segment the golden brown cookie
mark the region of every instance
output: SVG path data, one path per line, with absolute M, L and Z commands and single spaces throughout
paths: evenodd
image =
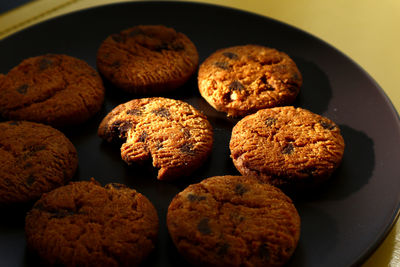
M 193 75 L 197 68 L 199 59 L 197 49 L 190 39 L 185 35 L 170 28 L 160 25 L 140 25 L 122 31 L 116 34 L 112 34 L 103 41 L 97 53 L 97 66 L 101 74 L 103 75 L 116 86 L 124 90 L 132 93 L 147 94 L 154 94 L 172 90 L 182 85 Z
M 49 126 L 37 123 L 21 121 L 0 122 L 0 204 L 22 203 L 36 200 L 44 193 L 63 185 L 71 179 L 74 175 L 78 165 L 78 159 L 76 149 L 64 134 L 57 130 Z
M 302 78 L 301 74 L 293 60 L 286 54 L 271 48 L 258 45 L 246 45 L 225 48 L 217 51 L 208 57 L 200 66 L 198 74 L 198 85 L 200 93 L 205 100 L 218 111 L 226 112 L 230 116 L 244 116 L 255 112 L 260 109 L 291 104 L 295 99 L 299 92 L 302 82 Z
M 213 133 L 211 124 L 207 120 L 206 116 L 187 103 L 179 100 L 157 97 L 149 98 L 136 99 L 120 105 L 115 108 L 104 118 L 99 127 L 98 131 L 98 135 L 109 142 L 113 141 L 122 141 L 121 152 L 122 159 L 129 164 L 135 162 L 141 162 L 152 160 L 153 166 L 159 169 L 158 174 L 158 179 L 163 180 L 174 179 L 184 175 L 188 175 L 201 165 L 206 159 L 211 152 L 213 140 Z
M 25 228 L 28 248 L 38 254 L 45 264 L 52 266 L 138 266 L 154 248 L 158 231 L 158 218 L 156 210 L 150 201 L 143 195 L 121 184 L 109 184 L 103 187 L 93 180 L 89 181 L 74 182 L 45 194 L 35 204 L 31 211 L 26 215 Z
M 101 109 L 104 98 L 104 89 L 102 81 L 99 74 L 85 62 L 79 59 L 65 55 L 50 54 L 24 59 L 19 65 L 11 69 L 0 84 L 0 113 L 4 118 L 14 120 L 26 120 L 44 123 L 59 127 L 80 124 L 88 119 Z
M 281 266 L 286 263 L 293 253 L 297 245 L 300 235 L 300 217 L 290 198 L 277 188 L 248 177 L 238 176 L 218 176 L 203 180 L 201 183 L 191 185 L 174 197 L 168 209 L 167 218 L 167 225 L 173 241 L 180 253 L 192 264 L 198 266 Z
M 339 165 L 342 159 L 345 145 L 338 126 L 329 119 L 304 109 L 289 106 L 287 107 L 279 107 L 261 110 L 240 120 L 233 128 L 230 143 L 231 156 L 234 164 L 241 174 L 255 177 L 263 181 L 278 186 L 297 186 L 301 185 L 306 187 L 316 185 L 327 179 Z

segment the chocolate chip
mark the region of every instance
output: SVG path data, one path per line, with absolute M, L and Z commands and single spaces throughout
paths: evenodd
M 46 69 L 50 67 L 53 63 L 53 61 L 47 58 L 44 58 L 40 60 L 39 64 L 39 68 L 41 71 Z
M 145 141 L 148 136 L 147 132 L 145 131 L 144 131 L 140 134 L 139 139 L 138 141 L 141 142 L 145 142 Z
M 111 65 L 111 67 L 115 68 L 119 68 L 121 65 L 120 61 L 114 61 Z
M 47 149 L 46 148 L 46 145 L 34 145 L 30 147 L 29 146 L 29 150 L 33 152 L 37 152 L 43 150 Z
M 15 126 L 20 125 L 20 121 L 11 121 L 10 120 L 9 125 L 11 125 Z
M 17 92 L 24 95 L 25 94 L 27 93 L 27 90 L 29 86 L 30 85 L 24 84 L 22 85 L 16 89 Z
M 209 220 L 208 218 L 205 218 L 201 219 L 197 225 L 197 228 L 200 233 L 204 235 L 208 235 L 212 233 L 212 232 L 209 226 Z
M 35 182 L 36 178 L 33 174 L 30 174 L 26 180 L 26 184 L 29 186 L 30 186 Z
M 214 65 L 215 66 L 222 69 L 227 70 L 230 68 L 229 63 L 227 62 L 215 62 Z
M 235 59 L 235 60 L 239 58 L 237 54 L 230 52 L 224 52 L 223 54 L 224 56 L 229 58 L 230 59 Z
M 74 215 L 75 213 L 76 212 L 65 210 L 62 210 L 55 212 L 49 217 L 51 218 L 55 218 L 59 219 Z
M 191 136 L 191 135 L 190 131 L 186 128 L 183 129 L 183 134 L 185 139 L 189 139 Z
M 284 146 L 281 153 L 284 154 L 292 154 L 294 150 L 294 147 L 292 143 L 288 143 L 285 147 Z
M 174 42 L 171 46 L 172 50 L 177 51 L 181 51 L 185 49 L 183 48 L 185 48 L 183 44 L 179 42 L 175 43 Z
M 276 118 L 270 117 L 265 120 L 265 124 L 266 126 L 270 126 L 276 122 L 278 120 Z
M 115 42 L 120 43 L 125 41 L 126 39 L 124 35 L 120 34 L 112 34 L 111 37 Z
M 229 88 L 229 90 L 244 90 L 245 87 L 244 86 L 240 81 L 236 80 L 234 80 L 234 81 L 230 83 Z
M 249 190 L 248 188 L 243 185 L 239 183 L 240 184 L 236 184 L 235 189 L 235 193 L 241 195 L 241 196 Z
M 127 110 L 126 113 L 127 115 L 131 115 L 140 116 L 142 115 L 142 110 L 140 109 L 129 109 L 131 110 Z
M 169 110 L 163 107 L 150 111 L 154 114 L 161 117 L 169 118 L 170 114 Z
M 157 141 L 156 145 L 156 149 L 159 150 L 163 148 L 163 143 L 161 141 Z
M 127 132 L 131 129 L 132 125 L 132 123 L 128 121 L 122 121 L 118 120 L 114 122 L 111 127 L 111 136 L 114 140 L 119 139 L 120 139 L 123 141 L 125 141 Z
M 168 43 L 163 42 L 163 43 L 160 44 L 155 46 L 152 48 L 150 49 L 154 51 L 161 52 L 163 50 L 170 50 L 169 47 Z
M 206 197 L 205 196 L 201 196 L 193 194 L 189 194 L 188 193 L 187 198 L 190 202 L 201 201 L 206 199 Z
M 217 255 L 222 256 L 226 255 L 230 246 L 228 243 L 224 242 L 222 243 L 218 243 L 217 246 Z
M 270 258 L 270 253 L 267 245 L 266 244 L 262 244 L 262 246 L 261 244 L 258 250 L 258 254 L 260 258 L 268 261 Z
M 319 122 L 324 129 L 333 130 L 335 127 L 335 125 L 327 122 L 325 121 L 321 121 Z
M 184 144 L 180 147 L 180 151 L 186 154 L 195 154 L 195 151 L 193 149 L 193 145 L 190 143 L 186 143 Z
M 307 175 L 310 177 L 313 177 L 316 170 L 316 168 L 314 167 L 309 167 L 299 170 L 299 172 Z

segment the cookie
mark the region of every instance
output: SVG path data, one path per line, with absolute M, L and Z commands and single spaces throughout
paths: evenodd
M 0 204 L 6 205 L 13 203 L 24 203 L 37 200 L 42 194 L 62 185 L 69 181 L 75 174 L 78 164 L 78 159 L 77 152 L 74 146 L 64 134 L 57 130 L 49 126 L 37 123 L 24 121 L 8 121 L 0 123 Z
M 217 51 L 211 55 L 200 65 L 198 75 L 198 85 L 200 93 L 205 100 L 218 111 L 225 112 L 230 116 L 244 116 L 255 112 L 260 109 L 291 104 L 295 99 L 299 92 L 302 84 L 302 78 L 301 74 L 293 60 L 287 54 L 278 51 L 274 49 L 258 45 L 244 45 L 225 48 Z
M 329 178 L 334 171 L 340 164 L 343 156 L 345 145 L 339 127 L 332 121 L 327 118 L 304 109 L 288 106 L 260 110 L 256 113 L 245 117 L 234 126 L 230 142 L 231 157 L 235 166 L 241 174 L 255 177 L 263 181 L 278 186 L 297 187 L 312 187 L 319 184 Z
M 218 176 L 206 179 L 199 183 L 191 185 L 175 196 L 169 206 L 167 216 L 167 224 L 170 235 L 179 252 L 191 263 L 196 266 L 281 266 L 289 260 L 298 243 L 300 235 L 300 217 L 290 198 L 285 195 L 280 189 L 248 177 L 238 176 Z
M 66 55 L 52 54 L 48 54 L 26 59 L 7 73 L 0 83 L 0 114 L 5 118 L 11 120 L 25 120 L 38 122 L 48 124 L 57 127 L 61 127 L 83 123 L 100 110 L 104 99 L 104 88 L 100 76 L 95 70 L 82 60 Z
M 182 33 L 176 31 L 172 28 L 166 27 L 162 25 L 139 25 L 109 36 L 103 41 L 98 50 L 97 57 L 97 67 L 101 74 L 114 85 L 130 93 L 145 94 L 155 94 L 170 91 L 184 84 L 195 72 L 198 66 L 199 57 L 196 47 L 188 37 Z
M 123 160 L 129 164 L 135 162 L 139 163 L 151 160 L 154 167 L 159 169 L 157 178 L 160 180 L 170 180 L 184 175 L 188 175 L 201 165 L 206 159 L 211 152 L 213 140 L 213 133 L 211 124 L 207 120 L 206 116 L 187 103 L 179 100 L 158 97 L 150 98 L 135 99 L 120 105 L 115 108 L 104 118 L 99 127 L 98 131 L 98 135 L 109 142 L 116 141 L 122 142 L 121 151 L 121 156 Z
M 43 195 L 35 204 L 26 216 L 25 229 L 28 248 L 40 257 L 46 265 L 55 266 L 138 266 L 154 248 L 158 231 L 158 218 L 156 210 L 150 201 L 143 195 L 121 184 L 109 184 L 103 187 L 93 180 L 89 181 L 74 182 Z

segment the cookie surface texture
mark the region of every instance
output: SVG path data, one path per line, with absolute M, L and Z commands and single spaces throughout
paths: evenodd
M 167 224 L 171 237 L 179 252 L 191 263 L 197 266 L 281 266 L 286 263 L 293 253 L 297 245 L 300 235 L 300 217 L 290 198 L 277 188 L 270 185 L 261 183 L 254 179 L 241 176 L 217 176 L 204 180 L 200 183 L 189 186 L 174 197 L 168 209 L 167 218 Z
M 85 62 L 81 60 L 67 55 L 49 54 L 23 60 L 19 65 L 11 69 L 0 84 L 0 113 L 4 118 L 12 120 L 28 120 L 47 124 L 58 127 L 73 125 L 82 123 L 99 111 L 104 100 L 104 89 L 102 81 L 99 74 Z
M 255 112 L 260 109 L 278 106 L 288 105 L 294 101 L 299 92 L 302 82 L 302 78 L 301 74 L 293 60 L 286 54 L 275 49 L 257 45 L 245 45 L 225 48 L 217 51 L 208 57 L 200 66 L 198 74 L 198 85 L 200 93 L 205 100 L 218 111 L 226 112 L 230 116 L 244 116 Z
M 233 128 L 230 143 L 231 156 L 234 164 L 241 174 L 255 177 L 265 182 L 271 183 L 277 186 L 295 186 L 299 185 L 306 187 L 317 185 L 329 178 L 334 171 L 339 165 L 343 156 L 345 145 L 339 127 L 332 121 L 327 118 L 303 109 L 289 106 L 261 110 L 240 120 Z
M 97 66 L 100 72 L 114 85 L 130 93 L 147 94 L 154 94 L 173 90 L 182 85 L 193 75 L 198 66 L 199 57 L 196 47 L 188 37 L 182 33 L 178 32 L 171 28 L 160 25 L 139 25 L 111 35 L 104 40 L 98 50 L 97 57 Z
M 211 124 L 207 120 L 206 116 L 187 103 L 179 100 L 158 97 L 150 98 L 135 99 L 120 105 L 115 108 L 104 118 L 99 127 L 98 131 L 98 135 L 109 142 L 114 141 L 122 141 L 121 152 L 122 159 L 129 164 L 135 162 L 140 163 L 145 161 L 152 160 L 153 166 L 159 169 L 158 174 L 158 179 L 163 180 L 174 179 L 183 175 L 188 175 L 202 164 L 211 152 L 213 140 L 213 133 Z
M 0 204 L 22 203 L 36 200 L 44 193 L 63 185 L 71 179 L 74 175 L 78 165 L 78 159 L 77 152 L 74 146 L 64 134 L 57 130 L 49 126 L 37 123 L 22 121 L 9 121 L 0 123 Z
M 146 197 L 132 189 L 120 184 L 109 184 L 103 187 L 92 180 L 71 183 L 45 194 L 33 207 L 27 214 L 25 228 L 28 247 L 40 256 L 44 263 L 54 266 L 138 266 L 154 248 L 158 229 L 158 217 L 155 208 Z

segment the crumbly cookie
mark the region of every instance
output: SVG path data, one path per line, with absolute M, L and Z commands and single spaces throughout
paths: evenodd
M 112 34 L 103 41 L 97 53 L 97 66 L 101 74 L 105 76 L 108 80 L 116 86 L 124 90 L 132 93 L 147 94 L 154 94 L 172 90 L 184 84 L 195 72 L 198 66 L 199 57 L 196 47 L 187 36 L 170 28 L 160 25 L 140 25 L 122 31 L 116 34 Z
M 49 126 L 37 123 L 24 121 L 9 121 L 0 123 L 0 204 L 22 203 L 36 200 L 44 193 L 63 185 L 73 177 L 78 165 L 78 161 L 77 152 L 74 146 L 63 133 Z
M 67 266 L 136 266 L 145 259 L 155 246 L 158 229 L 158 218 L 156 210 L 150 201 L 143 195 L 121 184 L 109 184 L 103 187 L 93 180 L 89 181 L 74 182 L 45 194 L 35 204 L 31 211 L 27 213 L 25 226 L 28 248 L 37 253 L 44 262 L 52 266 L 56 265 Z
M 23 60 L 19 65 L 11 69 L 0 84 L 0 113 L 4 118 L 12 120 L 27 120 L 49 124 L 53 126 L 60 127 L 79 124 L 85 121 L 95 114 L 101 108 L 104 98 L 104 89 L 102 81 L 99 74 L 85 62 L 79 59 L 65 55 L 53 54 L 47 54 Z
M 234 126 L 230 142 L 231 157 L 234 164 L 241 174 L 255 177 L 261 180 L 277 186 L 296 186 L 307 187 L 319 184 L 330 176 L 339 165 L 342 159 L 345 145 L 338 126 L 329 119 L 304 109 L 288 106 L 260 110 L 256 113 L 245 117 Z
M 290 198 L 277 188 L 248 177 L 238 176 L 218 176 L 203 180 L 197 184 L 190 185 L 173 199 L 168 209 L 167 218 L 167 225 L 173 241 L 181 254 L 191 263 L 197 266 L 280 266 L 286 263 L 293 253 L 297 245 L 300 235 L 300 217 Z
M 237 46 L 221 49 L 209 56 L 200 66 L 198 74 L 198 85 L 200 93 L 205 100 L 218 111 L 226 112 L 230 116 L 244 116 L 255 112 L 260 109 L 291 104 L 295 99 L 299 92 L 302 82 L 302 78 L 301 74 L 293 60 L 286 54 L 271 48 L 258 45 L 245 45 L 243 46 Z
M 184 175 L 188 175 L 202 164 L 211 152 L 213 140 L 213 134 L 211 125 L 203 114 L 187 103 L 179 100 L 158 97 L 150 98 L 135 99 L 120 105 L 115 108 L 104 118 L 99 127 L 98 131 L 98 135 L 109 142 L 113 141 L 122 141 L 121 152 L 122 159 L 129 164 L 135 162 L 143 162 L 151 159 L 154 167 L 159 168 L 158 175 L 158 180 L 167 180 L 176 178 Z

